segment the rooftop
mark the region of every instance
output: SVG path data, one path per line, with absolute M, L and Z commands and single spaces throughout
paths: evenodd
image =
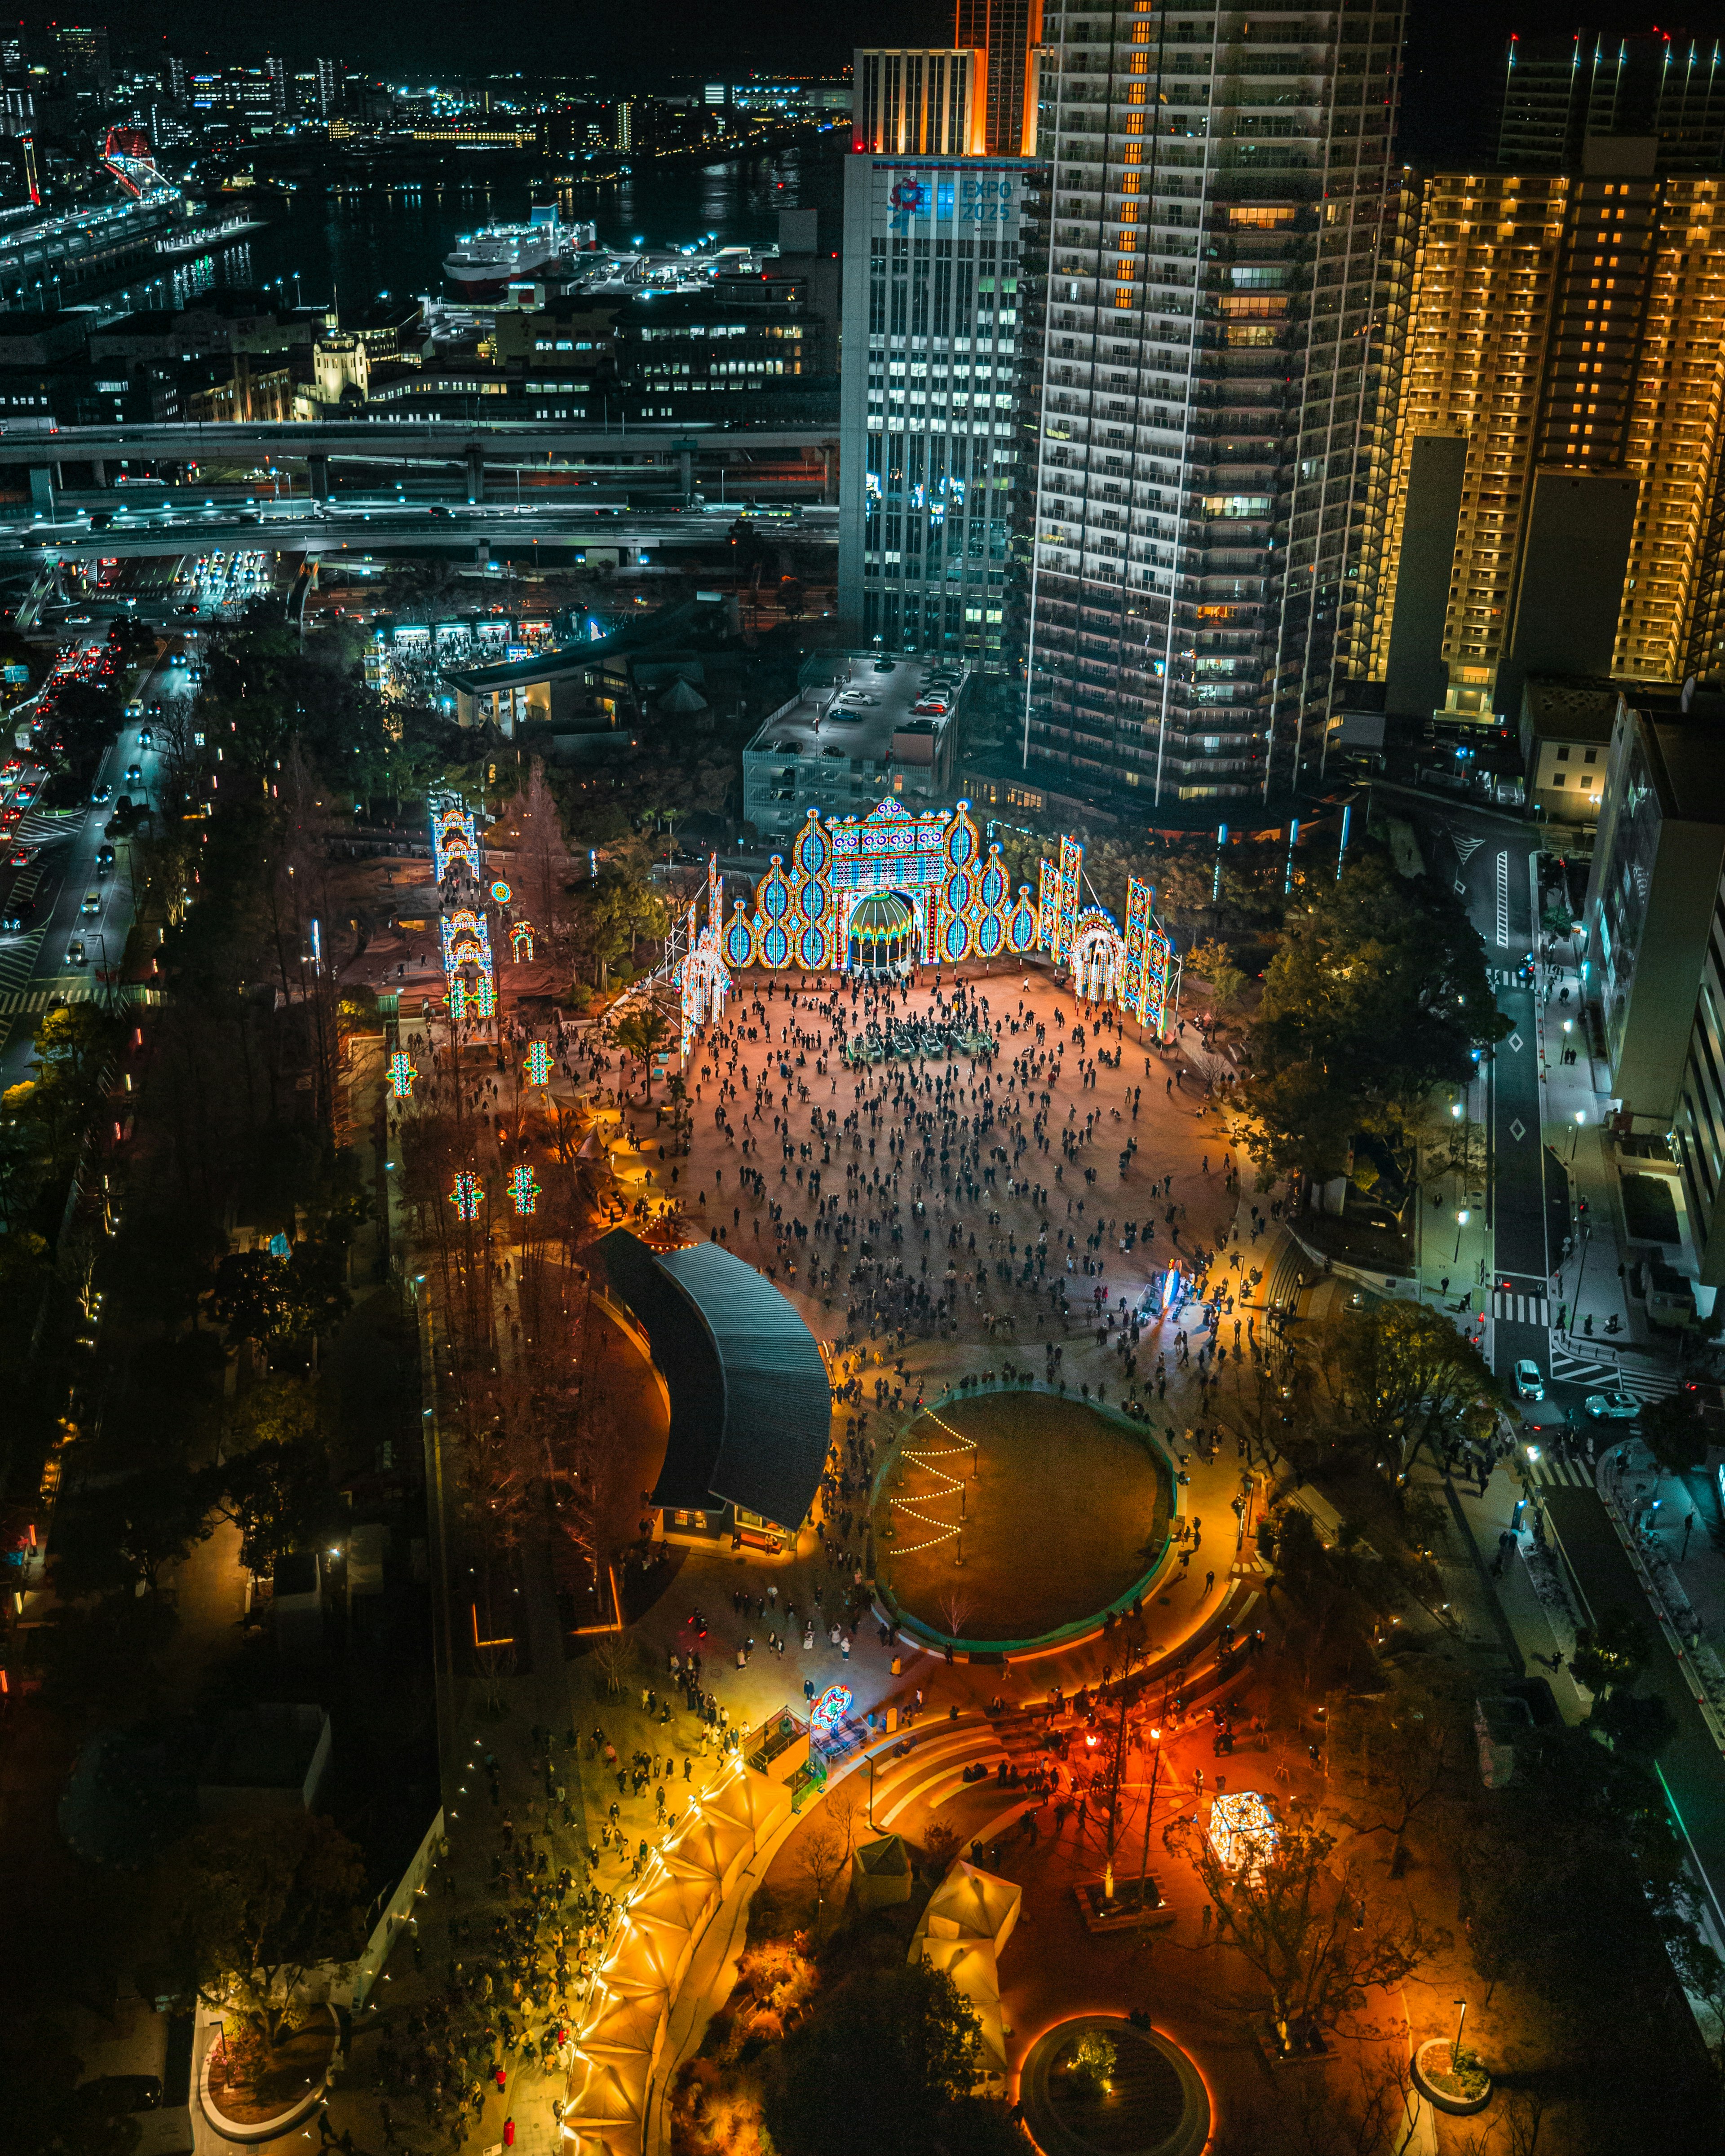
M 747 747 L 750 753 L 884 762 L 942 732 L 957 715 L 970 679 L 964 663 L 906 656 L 837 654 L 804 668 L 800 694 L 768 718 Z M 916 706 L 942 696 L 948 706 L 945 711 L 918 711 Z M 927 754 L 911 759 L 927 762 Z

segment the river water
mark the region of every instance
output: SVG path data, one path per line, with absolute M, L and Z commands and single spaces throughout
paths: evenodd
M 286 300 L 357 308 L 382 295 L 449 295 L 440 265 L 458 239 L 490 222 L 525 221 L 531 204 L 554 198 L 565 220 L 594 222 L 602 245 L 620 247 L 638 238 L 655 247 L 687 244 L 714 234 L 720 244 L 755 244 L 776 240 L 781 209 L 816 208 L 821 212 L 821 244 L 836 249 L 839 243 L 847 127 L 834 130 L 824 141 L 766 156 L 703 165 L 653 160 L 617 182 L 555 189 L 512 177 L 488 179 L 480 159 L 471 179 L 353 184 L 332 167 L 332 186 L 308 180 L 290 197 L 288 212 L 241 240 L 188 261 L 169 275 L 106 297 L 102 311 L 118 312 L 126 302 L 139 306 L 177 305 L 213 284 L 244 287 L 280 285 Z

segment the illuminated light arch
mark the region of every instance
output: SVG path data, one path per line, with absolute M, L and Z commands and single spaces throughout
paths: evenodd
M 1075 993 L 1089 1002 L 1116 1002 L 1124 973 L 1125 942 L 1115 921 L 1101 909 L 1091 908 L 1081 914 L 1073 925 L 1069 949 L 1071 976 Z

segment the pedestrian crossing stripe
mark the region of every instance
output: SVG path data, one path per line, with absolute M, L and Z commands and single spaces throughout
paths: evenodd
M 1547 1297 L 1499 1292 L 1492 1294 L 1491 1314 L 1494 1317 L 1538 1327 L 1548 1327 L 1551 1321 L 1550 1303 Z
M 1620 1389 L 1632 1396 L 1649 1399 L 1666 1397 L 1678 1390 L 1683 1382 L 1680 1375 L 1673 1372 L 1619 1366 L 1581 1358 L 1563 1350 L 1553 1348 L 1550 1374 L 1552 1379 L 1593 1387 L 1602 1392 Z
M 1535 1486 L 1589 1489 L 1595 1487 L 1593 1473 L 1584 1460 L 1561 1458 L 1542 1451 L 1540 1456 L 1528 1462 L 1530 1476 Z
M 78 976 L 28 989 L 0 993 L 0 1016 L 40 1013 L 56 1003 L 67 1004 L 98 1000 L 107 993 L 104 985 Z M 123 988 L 116 992 L 121 999 L 130 1000 L 130 991 Z

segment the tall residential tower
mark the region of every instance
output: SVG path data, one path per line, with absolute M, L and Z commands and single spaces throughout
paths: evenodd
M 1398 211 L 1389 159 L 1404 33 L 1400 0 L 1355 0 L 1343 7 L 1152 8 L 1151 0 L 1044 0 L 1037 151 L 1051 172 L 1026 249 L 1034 470 L 1027 501 L 1025 757 L 1115 802 L 1134 793 L 1148 811 L 1284 795 L 1320 742 L 1336 674 L 1357 664 L 1369 629 L 1374 575 L 1364 501 L 1381 451 L 1375 424 L 1384 327 L 1385 239 Z

